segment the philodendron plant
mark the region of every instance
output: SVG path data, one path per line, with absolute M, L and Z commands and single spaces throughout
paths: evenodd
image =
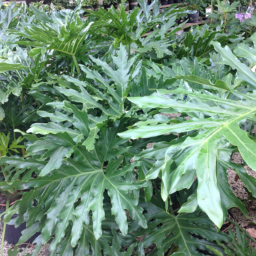
M 23 243 L 37 232 L 36 245 L 33 256 L 37 255 L 42 245 L 49 243 L 50 255 L 72 256 L 127 255 L 145 255 L 145 248 L 150 249 L 152 255 L 226 255 L 223 253 L 240 256 L 240 248 L 247 246 L 241 238 L 234 244 L 235 238 L 219 231 L 230 208 L 237 207 L 247 216 L 245 205 L 233 194 L 229 185 L 226 172 L 228 168 L 234 169 L 248 190 L 255 197 L 256 180 L 248 175 L 242 166 L 230 161 L 231 153 L 238 150 L 249 167 L 255 169 L 255 138 L 242 129 L 245 123 L 255 124 L 256 103 L 255 99 L 256 75 L 238 58 L 246 58 L 254 64 L 254 49 L 244 45 L 238 46 L 233 53 L 228 46 L 223 48 L 219 42 L 212 42 L 216 52 L 211 55 L 211 67 L 195 58 L 193 69 L 189 59 L 168 59 L 172 52 L 169 40 L 167 51 L 160 51 L 158 46 L 142 48 L 149 42 L 167 40 L 165 34 L 176 17 L 172 9 L 172 22 L 161 21 L 164 26 L 154 32 L 148 39 L 143 37 L 144 29 L 150 27 L 144 18 L 137 21 L 143 29 L 138 32 L 133 24 L 129 24 L 129 19 L 136 21 L 133 16 L 126 15 L 121 5 L 122 18 L 135 30 L 125 30 L 124 37 L 120 36 L 122 26 L 116 25 L 114 37 L 115 42 L 111 41 L 110 15 L 120 15 L 113 9 L 104 12 L 105 28 L 96 15 L 88 21 L 81 21 L 76 14 L 74 22 L 65 22 L 65 12 L 53 14 L 58 23 L 54 25 L 52 16 L 35 10 L 39 25 L 32 24 L 30 28 L 14 32 L 17 44 L 27 46 L 31 59 L 35 58 L 42 68 L 30 82 L 28 87 L 20 87 L 25 99 L 34 99 L 33 112 L 37 116 L 25 132 L 22 125 L 13 132 L 20 133 L 26 140 L 25 157 L 9 156 L 1 158 L 0 164 L 8 167 L 9 181 L 0 183 L 0 188 L 7 191 L 14 188 L 23 191 L 23 196 L 5 214 L 4 221 L 8 222 L 15 212 L 19 216 L 13 220 L 17 226 L 26 221 L 26 227 L 18 244 Z M 92 29 L 101 25 L 108 36 L 102 39 Z M 91 48 L 106 43 L 109 52 L 105 53 Z M 134 42 L 138 51 L 127 51 Z M 72 20 L 72 15 L 68 12 L 67 18 Z M 219 70 L 214 77 L 212 70 Z M 22 71 L 26 66 L 18 66 Z M 138 15 L 136 9 L 132 15 Z M 154 62 L 147 56 L 153 56 Z M 244 250 L 247 256 L 250 250 Z

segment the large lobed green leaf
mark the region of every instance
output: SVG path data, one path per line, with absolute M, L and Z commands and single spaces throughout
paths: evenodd
M 201 118 L 194 118 L 171 124 L 162 123 L 164 124 L 141 126 L 124 132 L 119 135 L 123 138 L 143 138 L 154 137 L 168 133 L 198 132 L 191 136 L 178 139 L 164 145 L 161 156 L 157 158 L 155 165 L 145 177 L 149 179 L 155 178 L 160 175 L 160 171 L 169 172 L 168 176 L 170 180 L 168 190 L 170 194 L 182 189 L 190 187 L 194 181 L 195 174 L 198 182 L 197 195 L 197 204 L 209 217 L 218 227 L 221 227 L 228 208 L 232 207 L 234 197 L 226 202 L 226 197 L 222 187 L 218 183 L 220 178 L 231 164 L 227 161 L 226 156 L 225 161 L 218 160 L 218 150 L 223 137 L 232 144 L 236 146 L 246 162 L 252 169 L 256 170 L 256 165 L 254 160 L 256 156 L 255 149 L 255 142 L 248 137 L 247 133 L 239 127 L 240 123 L 247 118 L 253 118 L 256 113 L 256 103 L 254 99 L 254 94 L 246 96 L 247 98 L 238 102 L 233 100 L 223 99 L 219 97 L 178 89 L 173 91 L 165 90 L 159 90 L 158 94 L 139 98 L 134 97 L 129 99 L 132 102 L 142 108 L 150 108 L 169 109 L 189 115 L 196 112 L 201 114 Z M 175 162 L 176 166 L 171 168 L 165 166 L 169 158 Z M 187 100 L 179 100 L 174 96 L 180 93 L 187 96 Z M 240 208 L 246 213 L 244 206 L 237 202 Z M 145 150 L 140 157 L 147 157 Z M 223 168 L 219 175 L 217 170 Z M 161 195 L 165 201 L 166 196 Z M 229 157 L 232 152 L 228 152 Z M 220 160 L 224 157 L 220 155 Z M 223 161 L 227 166 L 223 166 Z
M 89 152 L 81 145 L 77 145 L 75 149 L 73 158 L 66 158 L 64 163 L 60 166 L 59 158 L 61 158 L 59 151 L 53 153 L 48 150 L 44 156 L 41 158 L 46 158 L 46 154 L 51 154 L 50 159 L 45 166 L 46 161 L 35 160 L 31 162 L 31 159 L 23 160 L 15 158 L 2 158 L 0 163 L 5 163 L 28 172 L 27 176 L 32 174 L 35 170 L 39 169 L 41 177 L 35 179 L 32 178 L 21 181 L 16 180 L 11 185 L 1 184 L 1 188 L 29 189 L 18 204 L 20 217 L 24 214 L 28 214 L 30 220 L 26 223 L 29 227 L 38 221 L 40 222 L 44 221 L 44 226 L 42 229 L 42 240 L 43 244 L 47 243 L 54 233 L 54 238 L 51 244 L 51 250 L 54 251 L 65 235 L 70 221 L 73 222 L 71 246 L 75 248 L 82 233 L 83 225 L 89 225 L 92 220 L 93 226 L 93 232 L 96 239 L 99 239 L 102 235 L 102 222 L 105 218 L 105 212 L 103 205 L 106 190 L 110 198 L 112 206 L 110 211 L 115 217 L 121 231 L 125 236 L 128 232 L 127 216 L 125 210 L 129 211 L 131 217 L 139 223 L 142 227 L 146 228 L 147 224 L 146 220 L 142 213 L 143 209 L 137 206 L 139 200 L 128 194 L 129 190 L 136 190 L 147 186 L 147 182 L 135 182 L 137 181 L 122 178 L 132 174 L 135 164 L 126 165 L 122 167 L 123 156 L 117 159 L 113 158 L 121 153 L 120 149 L 115 151 L 116 140 L 114 140 L 116 133 L 116 129 L 103 131 L 98 145 L 93 151 Z M 46 149 L 51 148 L 51 144 L 46 145 L 47 141 L 39 141 L 30 146 L 29 152 L 36 153 L 35 148 L 39 153 Z M 66 135 L 59 134 L 46 137 L 54 143 L 60 143 L 59 148 L 62 149 L 64 143 L 56 139 L 63 139 Z M 51 175 L 46 175 L 44 170 L 53 164 L 56 165 L 58 161 L 58 169 L 51 172 Z M 37 204 L 34 208 L 31 204 L 31 200 L 37 200 Z M 104 163 L 107 159 L 111 160 L 106 167 Z M 126 147 L 123 151 L 130 149 Z
M 198 256 L 210 246 L 220 252 L 222 252 L 222 248 L 215 241 L 223 241 L 228 242 L 230 237 L 220 232 L 216 232 L 216 229 L 212 225 L 212 223 L 205 214 L 198 210 L 193 213 L 186 213 L 174 214 L 164 209 L 163 204 L 162 206 L 159 199 L 157 196 L 148 204 L 142 206 L 147 209 L 147 214 L 146 214 L 149 225 L 145 232 L 147 234 L 144 239 L 139 245 L 138 251 L 141 256 L 145 255 L 144 249 L 154 243 L 156 246 L 155 255 L 163 256 L 173 245 L 177 246 L 174 255 L 183 255 Z

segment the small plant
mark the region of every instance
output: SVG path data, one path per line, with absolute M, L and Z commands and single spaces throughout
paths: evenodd
M 25 154 L 24 145 L 18 145 L 25 139 L 21 136 L 16 139 L 15 138 L 11 141 L 10 133 L 9 132 L 6 136 L 5 134 L 0 132 L 0 162 L 2 157 L 9 156 L 13 154 L 19 154 L 18 150 L 22 150 L 20 155 L 24 156 Z M 15 200 L 20 198 L 22 193 L 20 193 L 14 188 L 8 190 L 7 191 L 0 189 L 1 193 L 4 194 L 7 199 L 6 202 L 6 206 L 5 208 L 7 212 L 9 209 L 10 201 L 15 201 Z M 3 175 L 2 181 L 7 183 L 12 181 L 11 180 L 14 178 L 18 179 L 17 178 L 18 174 L 13 177 L 9 169 L 8 165 L 0 165 L 0 169 Z M 5 234 L 6 226 L 6 222 L 4 222 L 3 227 L 2 239 L 1 244 L 1 255 L 3 255 L 3 251 Z
M 235 20 L 235 14 L 239 5 L 239 2 L 236 2 L 236 1 L 231 4 L 230 5 L 229 1 L 223 1 L 217 0 L 217 4 L 216 6 L 218 9 L 218 11 L 214 11 L 214 13 L 210 13 L 209 16 L 209 17 L 221 20 L 223 25 L 223 32 L 225 33 L 228 27 L 230 28 L 230 22 L 236 21 Z
M 200 8 L 201 1 L 199 0 L 187 0 L 183 2 L 186 4 L 186 5 L 189 11 L 190 10 L 194 10 L 198 11 Z
M 4 133 L 0 133 L 0 157 L 10 155 L 15 152 L 16 153 L 20 153 L 16 150 L 19 149 L 23 149 L 24 147 L 24 145 L 17 145 L 25 139 L 20 136 L 18 139 L 14 139 L 10 144 L 10 134 L 9 132 L 6 136 Z
M 200 16 L 204 16 L 205 18 L 206 12 L 206 8 L 207 8 L 211 5 L 211 1 L 209 0 L 203 0 L 205 1 L 201 1 L 197 4 L 199 4 L 199 6 Z M 198 2 L 198 0 L 196 1 Z
M 232 239 L 230 243 L 228 244 L 223 244 L 219 243 L 219 245 L 223 247 L 225 252 L 225 255 L 229 256 L 233 256 L 235 254 L 239 256 L 255 256 L 256 254 L 256 249 L 254 248 L 250 245 L 250 241 L 256 242 L 255 241 L 255 239 L 249 236 L 248 238 L 248 235 L 246 231 L 240 228 L 237 224 L 232 221 L 236 226 L 236 234 L 231 230 L 229 230 L 229 235 Z M 208 248 L 217 256 L 221 256 L 224 255 L 210 246 Z M 249 237 L 249 242 L 248 240 Z
M 188 12 L 183 12 L 178 14 L 177 15 L 177 19 L 178 23 L 182 23 L 188 20 Z
M 71 7 L 72 7 L 69 2 L 68 0 L 53 0 L 52 3 L 53 4 L 55 9 L 58 10 L 67 9 Z
M 89 6 L 87 7 L 96 6 L 100 3 L 99 2 L 98 0 L 83 0 L 82 3 L 83 6 Z

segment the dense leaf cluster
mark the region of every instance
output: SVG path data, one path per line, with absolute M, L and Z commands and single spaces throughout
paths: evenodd
M 231 156 L 234 151 L 240 152 L 245 164 L 256 171 L 255 137 L 252 132 L 255 124 L 256 104 L 255 99 L 256 75 L 250 69 L 256 64 L 255 35 L 245 42 L 238 45 L 243 38 L 209 29 L 208 25 L 195 28 L 177 38 L 176 32 L 183 26 L 175 23 L 177 14 L 186 12 L 185 8 L 172 7 L 161 13 L 156 0 L 150 5 L 140 0 L 140 7 L 126 14 L 124 4 L 119 5 L 119 9 L 90 11 L 86 20 L 82 18 L 81 5 L 74 10 L 63 10 L 57 11 L 53 8 L 48 12 L 31 6 L 28 10 L 23 6 L 18 8 L 13 4 L 2 10 L 1 21 L 1 73 L 0 118 L 1 140 L 0 151 L 4 153 L 0 161 L 3 176 L 0 188 L 7 194 L 22 194 L 6 213 L 3 221 L 8 222 L 15 212 L 19 216 L 12 221 L 17 225 L 27 222 L 19 243 L 24 243 L 28 238 L 37 233 L 36 246 L 33 256 L 37 255 L 42 245 L 50 242 L 50 255 L 125 255 L 143 255 L 150 248 L 150 255 L 240 255 L 241 249 L 249 253 L 245 235 L 240 235 L 237 243 L 235 238 L 220 231 L 230 208 L 237 207 L 247 216 L 246 206 L 233 193 L 228 182 L 227 169 L 232 168 L 237 174 L 248 191 L 255 197 L 256 180 L 247 174 L 243 166 L 231 162 Z

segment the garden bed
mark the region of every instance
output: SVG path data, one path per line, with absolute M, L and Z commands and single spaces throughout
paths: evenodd
M 85 2 L 74 5 L 72 10 L 34 3 L 27 7 L 13 3 L 1 7 L 0 23 L 2 27 L 0 50 L 0 161 L 1 175 L 0 188 L 7 198 L 3 234 L 10 219 L 18 226 L 26 221 L 26 227 L 19 241 L 22 246 L 35 235 L 37 245 L 29 245 L 29 250 L 46 252 L 46 247 L 41 248 L 41 244 L 49 244 L 48 250 L 52 256 L 83 255 L 162 255 L 198 255 L 202 254 L 240 256 L 251 256 L 255 243 L 255 216 L 249 217 L 255 207 L 256 193 L 256 138 L 255 134 L 256 116 L 256 75 L 252 69 L 256 64 L 256 28 L 254 24 L 255 14 L 244 20 L 236 18 L 237 3 L 219 2 L 205 23 L 201 22 L 193 26 L 187 22 L 189 17 L 197 19 L 203 7 L 200 0 L 188 1 L 186 5 L 172 5 L 164 9 L 155 1 L 149 6 L 146 1 L 138 0 L 140 7 L 128 12 L 124 2 L 118 8 L 87 10 L 83 9 Z M 239 211 L 248 219 L 241 218 Z
M 244 186 L 240 179 L 238 179 L 235 171 L 231 169 L 227 170 L 228 175 L 228 179 L 232 189 L 237 198 L 239 198 L 245 202 L 246 207 L 248 211 L 248 215 L 252 218 L 250 219 L 245 217 L 239 210 L 234 208 L 230 209 L 231 217 L 239 226 L 245 230 L 250 229 L 255 229 L 254 237 L 256 240 L 256 230 L 254 225 L 251 225 L 251 223 L 256 223 L 256 201 L 248 200 L 248 195 L 244 188 Z M 232 161 L 238 164 L 243 163 L 243 161 L 240 154 L 234 153 L 232 157 Z M 49 245 L 45 245 L 39 252 L 38 256 L 49 256 L 48 246 Z M 14 248 L 15 245 L 9 244 L 5 241 L 4 246 L 4 256 L 8 256 L 7 251 Z M 236 233 L 235 226 L 230 223 L 223 225 L 222 230 L 226 231 L 230 228 L 232 228 L 233 232 Z M 30 245 L 28 249 L 24 247 L 19 247 L 21 252 L 26 249 L 28 253 L 32 253 L 34 249 L 34 245 Z M 149 255 L 156 246 L 145 248 L 145 255 Z M 249 169 L 245 168 L 247 170 L 248 174 L 255 178 L 256 178 L 256 172 Z M 2 237 L 2 226 L 0 226 L 0 241 Z M 152 148 L 154 144 L 153 142 L 146 147 L 148 148 Z M 254 242 L 249 243 L 254 247 L 256 246 Z M 1 204 L 5 204 L 5 200 L 1 200 Z M 143 241 L 143 237 L 137 239 Z M 175 113 L 172 117 L 176 117 Z M 253 234 L 250 230 L 250 234 Z

